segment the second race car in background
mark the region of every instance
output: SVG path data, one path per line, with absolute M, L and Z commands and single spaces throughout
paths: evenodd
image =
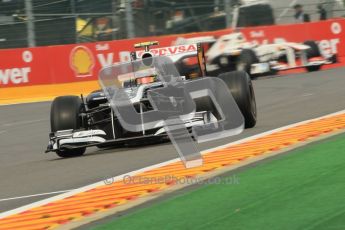
M 247 41 L 244 35 L 240 32 L 237 32 L 221 36 L 217 38 L 210 36 L 197 37 L 185 39 L 186 38 L 180 38 L 176 41 L 176 45 L 189 44 L 193 44 L 197 42 L 205 43 L 209 46 L 205 54 L 208 71 L 214 71 L 225 72 L 231 70 L 244 70 L 252 77 L 260 75 L 276 73 L 278 71 L 282 71 L 297 68 L 304 68 L 308 71 L 319 71 L 323 65 L 336 62 L 336 54 L 328 55 L 321 53 L 316 41 L 306 41 L 303 43 L 288 42 L 276 44 L 266 44 L 260 45 Z

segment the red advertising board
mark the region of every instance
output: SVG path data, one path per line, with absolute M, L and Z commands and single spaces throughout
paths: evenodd
M 51 84 L 93 80 L 97 79 L 98 73 L 102 67 L 108 66 L 116 62 L 129 60 L 129 51 L 133 51 L 133 44 L 139 42 L 152 40 L 156 40 L 160 42 L 160 46 L 167 46 L 174 45 L 177 39 L 203 36 L 210 35 L 217 37 L 231 32 L 231 28 L 219 31 L 155 37 L 139 38 L 104 42 L 42 47 L 0 50 L 0 88 L 44 84 Z M 345 19 L 335 19 L 326 21 L 301 24 L 245 28 L 241 30 L 245 35 L 248 40 L 259 43 L 268 43 L 285 41 L 296 42 L 302 42 L 306 40 L 317 40 L 321 49 L 326 52 L 338 53 L 339 56 L 345 56 L 345 38 L 343 30 L 345 29 Z
M 310 23 L 287 25 L 273 26 L 246 28 L 241 31 L 246 35 L 246 39 L 260 43 L 258 44 L 267 43 L 292 42 L 303 42 L 307 40 L 313 40 L 318 41 L 321 50 L 327 53 L 338 53 L 339 56 L 345 56 L 345 38 L 344 34 L 345 26 L 345 19 L 335 19 L 326 21 Z

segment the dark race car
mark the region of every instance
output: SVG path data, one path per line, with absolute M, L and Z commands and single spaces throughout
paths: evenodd
M 145 47 L 144 53 L 139 58 L 133 54 L 130 62 L 116 64 L 102 70 L 99 78 L 102 89 L 94 91 L 86 97 L 70 96 L 61 96 L 54 99 L 51 106 L 51 132 L 49 136 L 49 142 L 46 152 L 54 152 L 59 156 L 64 158 L 84 155 L 87 147 L 94 146 L 101 147 L 138 144 L 152 140 L 154 141 L 167 137 L 167 130 L 162 122 L 143 122 L 136 125 L 134 129 L 126 127 L 113 104 L 122 97 L 126 98 L 133 110 L 129 115 L 135 115 L 140 119 L 145 114 L 156 110 L 148 96 L 155 90 L 165 87 L 166 83 L 161 79 L 170 79 L 188 87 L 193 83 L 199 83 L 201 79 L 209 79 L 205 63 L 203 50 L 200 44 L 195 45 L 195 50 L 184 50 L 187 52 L 181 52 L 177 58 L 182 62 L 197 61 L 198 65 L 188 72 L 188 76 L 179 73 L 173 56 L 155 57 L 150 51 L 150 46 L 156 44 L 155 42 L 137 43 L 135 47 Z M 250 128 L 256 126 L 256 105 L 253 87 L 251 80 L 247 73 L 243 71 L 236 71 L 223 73 L 213 77 L 219 79 L 227 90 L 241 116 L 244 121 L 245 128 Z M 193 99 L 196 108 L 180 118 L 191 133 L 193 127 L 211 124 L 218 121 L 224 121 L 224 115 L 218 106 L 227 100 L 215 86 L 206 86 L 212 88 L 218 103 L 208 96 L 194 94 Z M 122 95 L 114 93 L 114 88 L 121 88 Z

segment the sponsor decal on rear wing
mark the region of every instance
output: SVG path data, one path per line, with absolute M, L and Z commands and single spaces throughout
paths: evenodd
M 154 56 L 169 56 L 173 61 L 177 61 L 179 59 L 184 56 L 188 56 L 197 55 L 197 44 L 189 44 L 187 45 L 182 45 L 165 47 L 155 48 L 149 50 L 150 53 Z M 135 52 L 137 58 L 139 59 L 146 53 L 145 50 L 140 50 Z

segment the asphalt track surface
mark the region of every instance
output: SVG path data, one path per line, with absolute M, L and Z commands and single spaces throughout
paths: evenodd
M 43 154 L 48 141 L 50 102 L 28 104 L 0 106 L 0 199 L 74 189 L 111 177 L 176 158 L 177 154 L 170 143 L 127 148 L 119 148 L 107 150 L 99 150 L 95 148 L 90 148 L 85 156 L 71 159 L 60 159 L 53 153 Z M 283 126 L 345 109 L 345 68 L 338 68 L 313 73 L 293 74 L 274 77 L 265 77 L 254 81 L 254 87 L 257 101 L 259 118 L 257 127 L 245 131 L 237 136 L 199 145 L 200 150 L 217 146 Z M 54 195 L 42 196 L 4 201 L 0 201 L 0 212 L 16 208 Z

